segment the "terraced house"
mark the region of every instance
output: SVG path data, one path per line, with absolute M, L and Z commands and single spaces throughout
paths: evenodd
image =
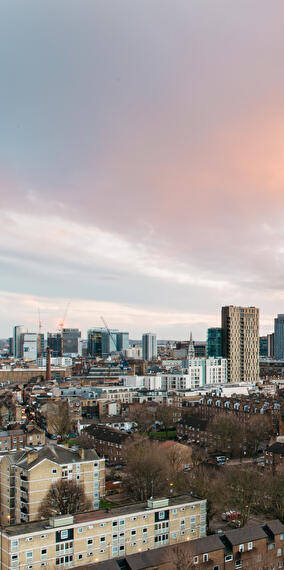
M 169 499 L 154 499 L 147 502 L 119 507 L 110 510 L 96 511 L 69 516 L 55 518 L 48 521 L 39 521 L 26 524 L 12 526 L 4 528 L 1 533 L 2 555 L 1 566 L 3 570 L 13 569 L 38 570 L 44 566 L 51 568 L 67 568 L 75 566 L 84 566 L 88 564 L 130 555 L 137 552 L 146 551 L 170 544 L 176 544 L 205 536 L 206 532 L 206 501 L 197 499 L 190 496 L 182 496 Z
M 105 459 L 100 459 L 94 450 L 81 450 L 75 452 L 57 445 L 47 445 L 39 451 L 22 451 L 6 454 L 0 464 L 1 510 L 1 525 L 15 524 L 33 521 L 38 519 L 38 511 L 41 503 L 51 485 L 61 479 L 72 480 L 83 486 L 86 496 L 91 502 L 94 509 L 99 508 L 99 499 L 105 495 Z

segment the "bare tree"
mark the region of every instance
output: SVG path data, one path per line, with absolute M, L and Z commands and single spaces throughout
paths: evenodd
M 38 513 L 40 518 L 46 518 L 59 515 L 72 514 L 87 511 L 92 509 L 92 504 L 86 497 L 83 487 L 71 480 L 61 479 L 51 486 L 44 499 L 39 509 Z
M 148 499 L 152 495 L 159 496 L 169 489 L 169 483 L 167 480 L 167 471 L 165 468 L 164 456 L 159 443 L 142 436 L 136 435 L 125 445 L 124 458 L 126 465 L 125 469 L 127 476 L 123 481 L 127 491 L 134 499 L 143 501 Z
M 233 456 L 238 456 L 240 453 L 241 447 L 244 440 L 244 429 L 242 423 L 237 416 L 225 413 L 220 413 L 211 420 L 208 427 L 208 431 L 211 431 L 216 441 L 216 449 L 223 452 L 231 452 Z
M 193 561 L 193 557 L 190 551 L 190 543 L 181 543 L 169 548 L 168 551 L 167 559 L 172 565 L 173 570 L 193 570 L 196 566 Z
M 250 466 L 245 466 L 229 467 L 226 471 L 226 483 L 224 486 L 222 498 L 224 502 L 224 506 L 230 509 L 235 508 L 241 514 L 241 524 L 245 525 L 253 512 L 258 511 L 264 488 L 264 482 L 262 476 L 254 466 Z
M 74 444 L 83 449 L 94 449 L 94 443 L 91 438 L 89 438 L 87 434 L 84 432 L 83 432 L 74 440 Z
M 139 431 L 144 432 L 148 432 L 153 424 L 154 420 L 154 411 L 145 403 L 139 404 L 141 403 L 132 404 L 129 410 L 129 416 L 132 421 L 138 424 Z
M 263 415 L 255 415 L 251 416 L 246 425 L 246 439 L 249 451 L 253 453 L 257 453 L 259 445 L 261 442 L 268 439 L 272 432 L 272 422 L 270 417 Z
M 162 425 L 166 433 L 167 438 L 168 436 L 168 432 L 170 428 L 174 426 L 177 422 L 178 420 L 177 415 L 177 411 L 173 406 L 161 405 L 157 407 L 156 414 L 156 420 L 160 422 Z
M 66 436 L 67 434 L 71 432 L 72 428 L 72 419 L 69 406 L 68 401 L 61 401 L 57 402 L 54 402 L 52 406 L 51 410 L 48 414 L 48 424 L 53 430 L 56 434 L 62 437 Z

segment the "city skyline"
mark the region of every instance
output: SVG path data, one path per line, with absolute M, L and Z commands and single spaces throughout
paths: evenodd
M 83 330 L 98 325 L 103 314 L 111 327 L 129 330 L 134 338 L 151 329 L 161 338 L 187 338 L 191 329 L 195 339 L 206 338 L 206 328 L 220 326 L 220 307 L 228 304 L 260 307 L 261 334 L 272 332 L 274 316 L 284 312 L 283 233 L 281 214 L 284 205 L 283 146 L 282 136 L 284 81 L 282 75 L 284 2 L 275 0 L 273 7 L 265 0 L 225 0 L 140 2 L 136 0 L 100 2 L 65 0 L 38 3 L 33 0 L 11 2 L 4 0 L 1 7 L 0 43 L 2 58 L 0 133 L 1 201 L 0 211 L 1 237 L 0 337 L 11 336 L 13 324 L 22 323 L 31 330 L 37 330 L 37 311 L 40 306 L 44 330 L 55 330 L 68 301 L 72 300 L 65 325 Z

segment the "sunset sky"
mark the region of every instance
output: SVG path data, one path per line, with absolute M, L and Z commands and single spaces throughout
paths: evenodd
M 132 339 L 151 329 L 160 338 L 187 338 L 191 329 L 195 339 L 205 339 L 207 327 L 220 325 L 220 307 L 228 303 L 260 306 L 262 333 L 271 332 L 276 312 L 284 313 L 284 0 L 2 0 L 0 10 L 0 157 L 1 179 L 0 225 L 1 229 L 0 337 L 7 337 L 16 323 L 37 331 L 39 306 L 44 330 L 54 330 L 71 299 L 65 326 L 78 326 L 83 330 L 101 324 L 100 315 L 104 315 L 110 326 L 129 331 Z

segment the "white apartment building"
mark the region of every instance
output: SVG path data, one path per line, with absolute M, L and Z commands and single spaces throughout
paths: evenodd
M 21 356 L 25 361 L 29 360 L 33 361 L 37 359 L 38 341 L 38 334 L 36 333 L 32 333 L 26 332 L 21 334 Z
M 144 388 L 148 390 L 166 391 L 177 390 L 190 390 L 199 388 L 207 385 L 222 384 L 227 383 L 227 360 L 223 358 L 197 358 L 185 361 L 187 368 L 183 368 L 183 373 L 154 374 L 142 376 L 126 376 L 123 380 L 124 386 L 131 387 L 139 389 Z

